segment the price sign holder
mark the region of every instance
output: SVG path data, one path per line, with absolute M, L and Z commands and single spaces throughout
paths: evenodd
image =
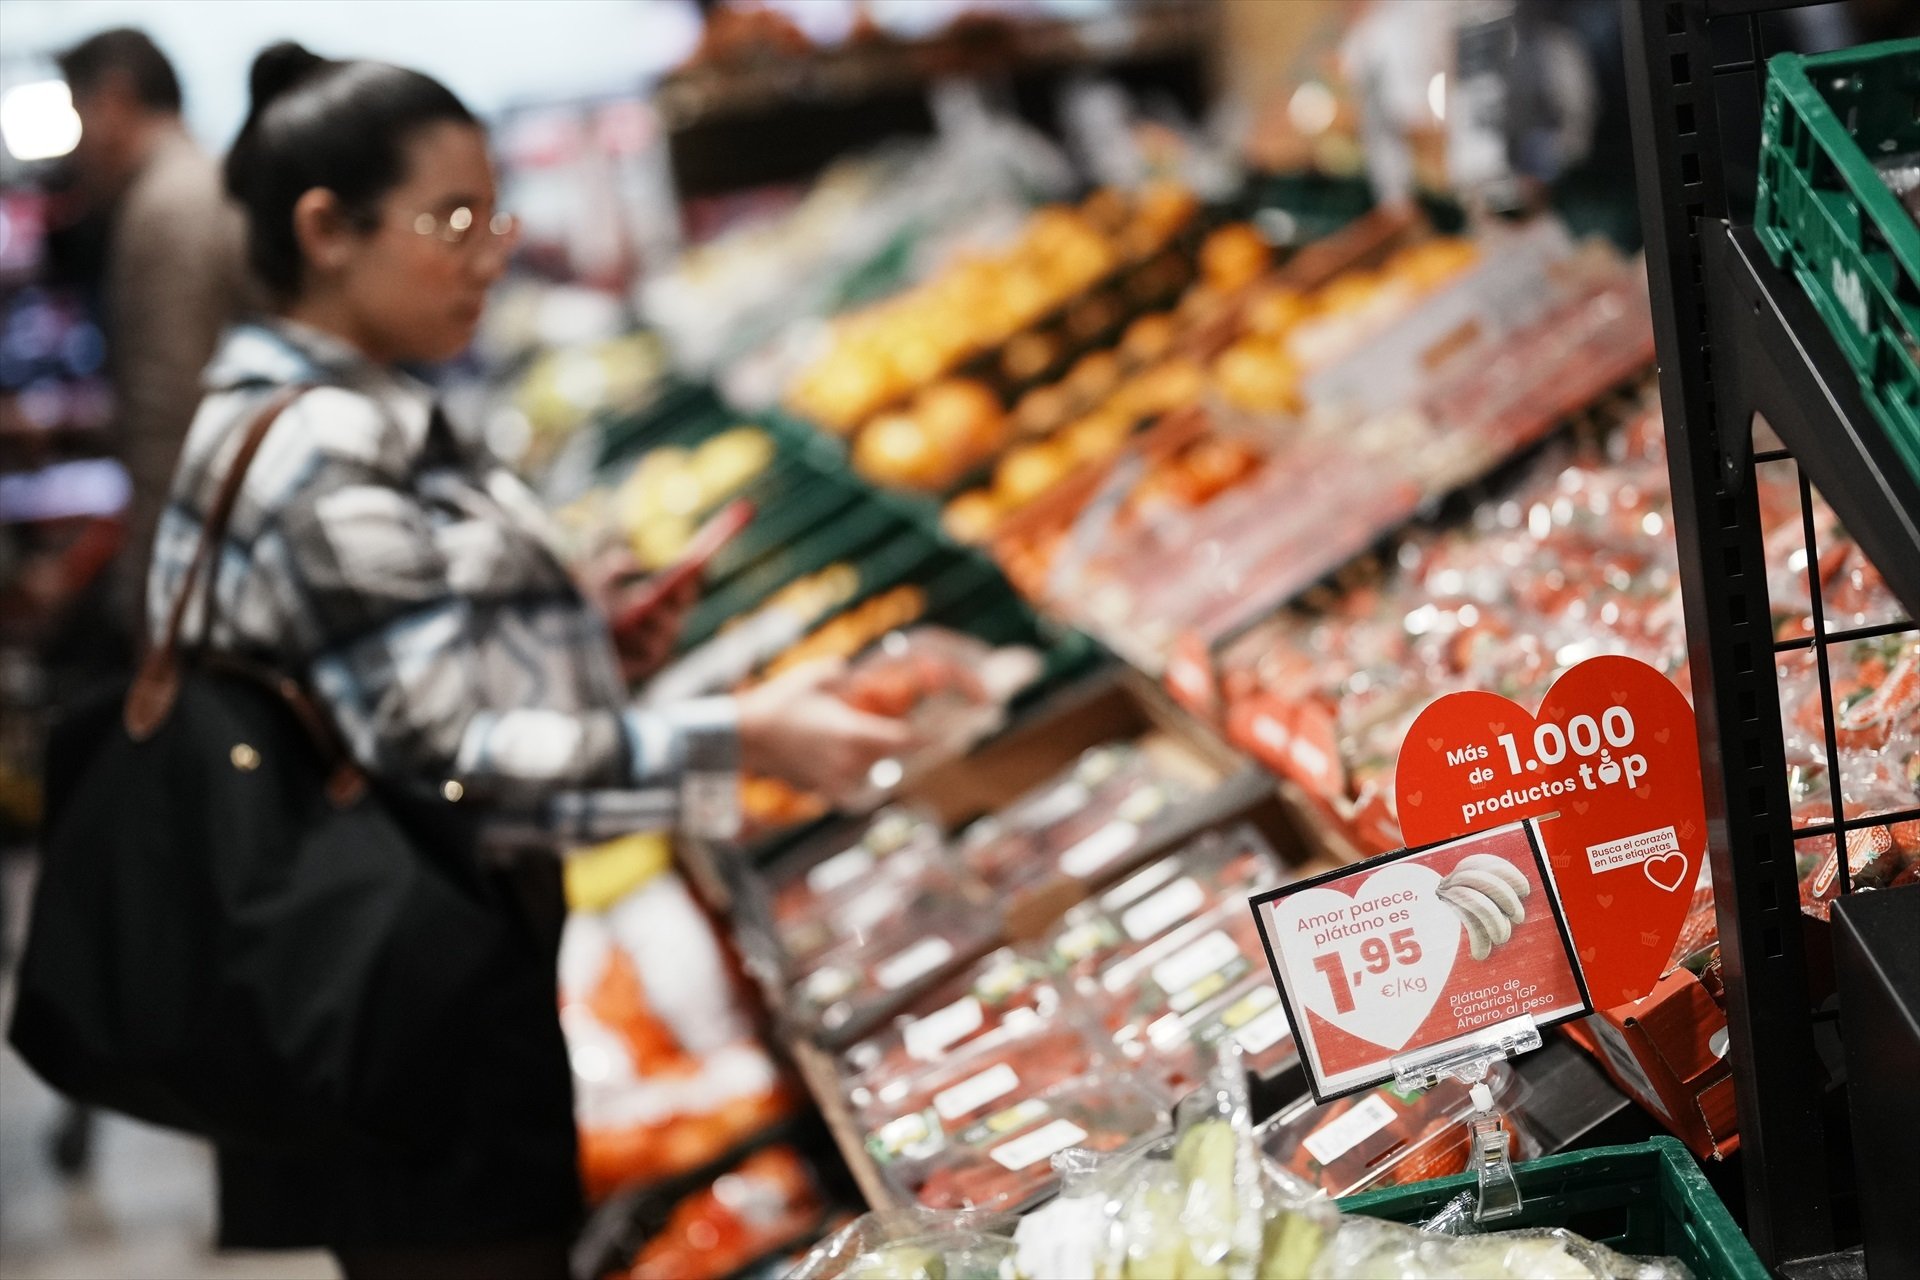
M 1522 1046 L 1511 1024 L 1524 1017 L 1539 1029 L 1587 1014 L 1592 1007 L 1553 888 L 1534 822 L 1520 822 L 1418 848 L 1402 850 L 1263 893 L 1250 900 L 1269 963 L 1295 1032 L 1310 1090 L 1323 1103 L 1421 1070 L 1430 1078 L 1458 1075 L 1475 1057 L 1496 1061 Z
M 1390 1081 L 1418 1090 L 1450 1077 L 1470 1086 L 1470 1152 L 1479 1187 L 1475 1221 L 1496 1221 L 1518 1214 L 1522 1200 L 1511 1166 L 1509 1135 L 1484 1080 L 1492 1064 L 1541 1046 L 1541 1028 L 1590 1012 L 1592 1006 L 1547 872 L 1535 823 L 1526 821 L 1417 849 L 1404 850 L 1258 896 L 1252 904 L 1278 987 L 1293 1023 L 1310 1089 L 1321 1102 Z
M 1528 1013 L 1457 1040 L 1393 1060 L 1396 1083 L 1404 1089 L 1425 1089 L 1448 1077 L 1468 1083 L 1473 1109 L 1466 1119 L 1470 1130 L 1469 1164 L 1478 1179 L 1474 1221 L 1489 1222 L 1516 1216 L 1524 1204 L 1510 1158 L 1511 1136 L 1484 1080 L 1494 1063 L 1542 1047 L 1540 1028 Z

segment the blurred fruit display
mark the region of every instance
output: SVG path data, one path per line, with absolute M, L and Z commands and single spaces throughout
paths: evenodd
M 737 977 L 708 921 L 672 870 L 643 871 L 644 879 L 604 911 L 571 915 L 563 941 L 561 960 L 561 1016 L 574 1072 L 583 1179 L 590 1197 L 601 1198 L 623 1187 L 667 1178 L 706 1165 L 792 1111 L 793 1094 L 757 1033 Z
M 791 1146 L 775 1145 L 754 1152 L 700 1190 L 688 1194 L 673 1205 L 663 1226 L 636 1249 L 630 1266 L 615 1274 L 614 1280 L 721 1280 L 775 1251 L 790 1246 L 819 1224 L 826 1208 L 813 1173 L 804 1157 Z

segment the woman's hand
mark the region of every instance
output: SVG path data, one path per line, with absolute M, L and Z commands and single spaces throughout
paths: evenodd
M 831 799 L 849 796 L 865 785 L 870 769 L 879 761 L 904 754 L 918 744 L 906 722 L 861 711 L 825 691 L 825 686 L 844 675 L 846 663 L 838 658 L 803 665 L 737 696 L 742 768 L 748 772 L 773 775 Z

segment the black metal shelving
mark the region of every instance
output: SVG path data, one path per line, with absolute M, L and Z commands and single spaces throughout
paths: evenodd
M 1732 403 L 1734 423 L 1758 413 L 1768 422 L 1911 613 L 1920 613 L 1920 486 L 1870 412 L 1852 370 L 1798 283 L 1771 264 L 1750 227 L 1711 227 L 1704 242 L 1711 330 L 1720 371 L 1721 400 Z
M 1837 777 L 1833 689 L 1825 657 L 1829 643 L 1912 630 L 1920 608 L 1920 490 L 1869 413 L 1851 370 L 1796 281 L 1770 264 L 1751 229 L 1766 61 L 1777 31 L 1769 11 L 1797 7 L 1791 0 L 1623 0 L 1637 180 L 1647 249 L 1690 659 L 1707 793 L 1710 844 L 1740 1123 L 1749 1234 L 1764 1260 L 1784 1273 L 1833 1271 L 1836 1247 L 1853 1243 L 1849 1188 L 1866 1177 L 1846 1164 L 1845 1112 L 1830 1104 L 1818 1043 L 1833 1010 L 1816 1011 L 1810 959 L 1826 945 L 1801 914 L 1795 840 L 1832 839 L 1845 889 L 1848 833 L 1903 816 L 1850 814 Z M 1795 830 L 1791 811 L 1776 659 L 1803 648 L 1816 654 L 1834 820 Z M 1812 635 L 1783 641 L 1775 638 L 1760 520 L 1758 469 L 1765 464 L 1797 468 L 1812 606 Z M 1824 617 L 1812 502 L 1816 487 L 1885 578 L 1910 619 L 1854 631 L 1830 630 Z M 1784 447 L 1755 451 L 1755 417 L 1762 418 Z

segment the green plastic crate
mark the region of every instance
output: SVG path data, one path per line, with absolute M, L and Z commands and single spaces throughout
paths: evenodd
M 1906 39 L 1813 56 L 1782 54 L 1771 59 L 1763 120 L 1754 228 L 1772 261 L 1797 277 L 1854 369 L 1872 409 L 1915 478 L 1920 481 L 1920 227 L 1881 178 L 1873 159 L 1920 152 L 1920 39 Z
M 1519 1217 L 1502 1224 L 1502 1230 L 1563 1227 L 1627 1254 L 1678 1257 L 1699 1280 L 1767 1280 L 1768 1272 L 1685 1148 L 1677 1139 L 1662 1135 L 1641 1143 L 1568 1152 L 1515 1166 L 1524 1203 Z M 1432 1216 L 1454 1196 L 1476 1185 L 1473 1173 L 1355 1195 L 1337 1202 L 1344 1212 L 1413 1224 Z

